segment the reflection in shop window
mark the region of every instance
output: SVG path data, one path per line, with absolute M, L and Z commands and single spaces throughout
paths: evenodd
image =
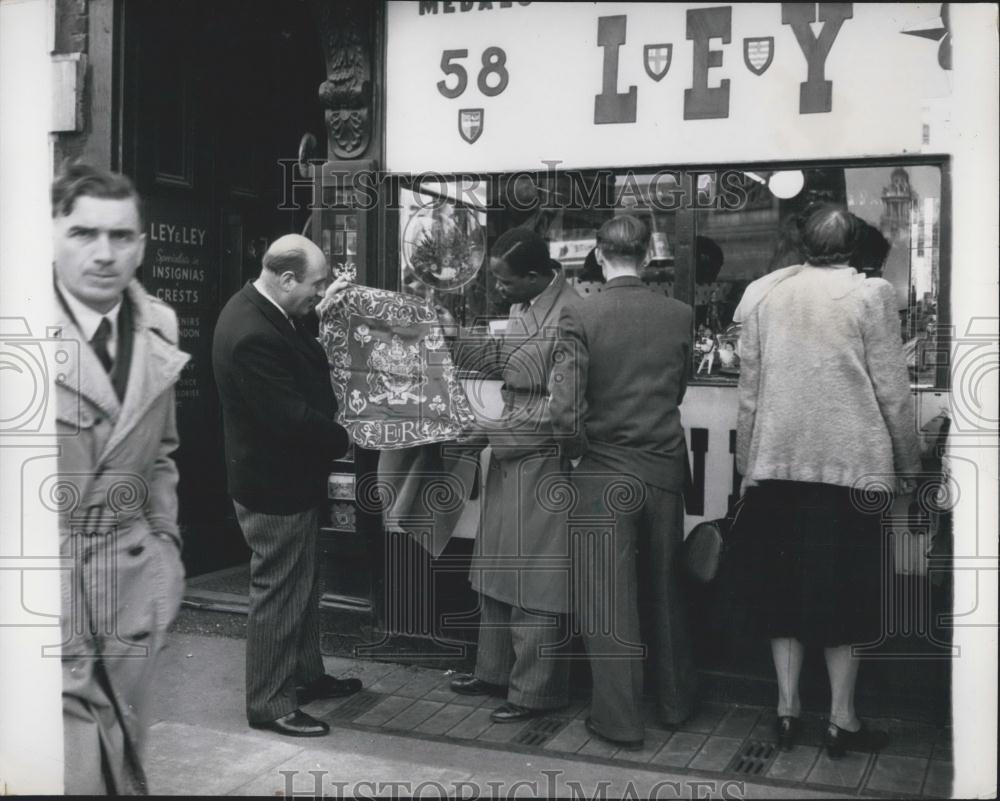
M 745 172 L 737 176 L 747 200 L 739 209 L 712 208 L 695 212 L 695 350 L 692 367 L 696 376 L 735 380 L 739 374 L 739 327 L 731 317 L 748 283 L 774 270 L 803 261 L 797 242 L 795 219 L 810 203 L 824 201 L 844 204 L 889 245 L 884 264 L 854 264 L 872 278 L 881 277 L 894 286 L 900 321 L 900 334 L 913 384 L 932 387 L 935 380 L 935 345 L 940 273 L 940 215 L 941 179 L 939 167 L 917 165 L 904 167 L 813 168 L 800 171 Z
M 675 271 L 676 213 L 664 209 L 677 204 L 677 194 L 682 190 L 674 175 L 650 172 L 615 175 L 608 195 L 613 201 L 604 207 L 559 209 L 554 214 L 547 233 L 550 243 L 550 256 L 561 264 L 570 283 L 584 297 L 602 291 L 604 280 L 595 256 L 596 236 L 601 225 L 616 216 L 629 214 L 639 217 L 648 225 L 651 233 L 646 263 L 640 272 L 641 279 L 652 289 L 674 296 L 676 275 Z M 561 203 L 565 198 L 557 197 Z
M 598 228 L 616 215 L 633 214 L 643 219 L 651 229 L 648 258 L 640 277 L 654 290 L 674 295 L 674 245 L 676 234 L 675 213 L 661 209 L 677 202 L 678 183 L 675 177 L 658 173 L 615 175 L 609 171 L 583 178 L 564 176 L 495 176 L 465 184 L 426 182 L 410 190 L 400 189 L 400 240 L 402 291 L 427 297 L 438 309 L 444 323 L 467 327 L 486 320 L 507 317 L 508 306 L 494 288 L 488 267 L 488 246 L 498 235 L 514 227 L 530 227 L 549 241 L 550 257 L 559 262 L 568 282 L 583 296 L 602 291 L 603 278 L 594 253 Z M 594 199 L 593 204 L 579 204 L 581 179 L 588 189 L 583 195 Z
M 581 175 L 491 176 L 459 182 L 426 182 L 400 191 L 401 290 L 428 298 L 437 309 L 450 336 L 477 325 L 500 332 L 509 307 L 497 291 L 488 266 L 490 245 L 501 233 L 515 227 L 529 227 L 550 241 L 550 257 L 559 262 L 569 283 L 584 297 L 603 291 L 603 278 L 595 258 L 596 232 L 604 222 L 622 213 L 640 216 L 651 228 L 649 252 L 640 276 L 652 290 L 689 300 L 695 308 L 691 373 L 696 378 L 735 383 L 740 372 L 740 327 L 732 319 L 747 284 L 779 268 L 802 263 L 795 220 L 813 201 L 845 204 L 888 248 L 883 264 L 852 263 L 855 268 L 888 281 L 895 289 L 901 337 L 914 385 L 934 386 L 940 267 L 941 172 L 937 166 L 909 165 L 735 171 L 719 168 L 691 176 L 664 170 L 640 173 L 603 171 Z M 693 225 L 678 229 L 678 208 L 688 186 L 695 187 Z M 691 285 L 678 286 L 677 253 L 682 244 L 692 261 L 680 275 L 690 276 Z M 349 228 L 342 233 L 344 254 L 353 249 Z M 722 202 L 737 196 L 739 203 Z
M 478 181 L 473 185 L 460 187 L 453 183 L 420 185 L 415 191 L 400 188 L 400 247 L 402 292 L 426 298 L 436 308 L 447 335 L 456 336 L 458 326 L 464 326 L 488 314 L 487 271 L 483 268 L 486 261 L 486 200 L 484 184 Z

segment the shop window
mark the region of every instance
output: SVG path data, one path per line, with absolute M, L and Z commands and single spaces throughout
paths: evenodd
M 506 316 L 508 308 L 493 286 L 488 266 L 489 247 L 499 234 L 513 227 L 530 227 L 549 241 L 551 257 L 560 263 L 568 280 L 583 296 L 601 291 L 602 275 L 594 257 L 597 229 L 616 214 L 634 214 L 643 218 L 652 229 L 648 261 L 641 276 L 651 288 L 673 296 L 675 289 L 676 212 L 663 210 L 671 205 L 678 206 L 679 183 L 673 175 L 661 173 L 617 174 L 605 172 L 571 176 L 498 176 L 446 182 L 427 181 L 399 191 L 400 217 L 401 290 L 429 298 L 438 308 L 444 322 L 464 327 Z
M 903 343 L 912 381 L 917 386 L 934 386 L 937 363 L 935 358 L 941 260 L 940 240 L 941 172 L 935 165 L 830 167 L 796 170 L 711 173 L 702 185 L 706 195 L 695 212 L 695 286 L 694 291 L 696 351 L 692 368 L 696 377 L 735 381 L 739 374 L 739 325 L 733 324 L 733 313 L 748 283 L 776 269 L 803 261 L 793 237 L 795 217 L 813 201 L 841 202 L 885 238 L 890 248 L 883 264 L 856 264 L 859 270 L 888 280 L 895 288 L 900 321 L 899 335 Z M 744 201 L 729 208 L 711 200 L 722 188 L 742 194 Z
M 455 337 L 460 328 L 479 326 L 501 328 L 509 308 L 495 288 L 488 265 L 491 242 L 512 227 L 531 227 L 549 241 L 551 257 L 560 263 L 568 280 L 583 297 L 602 291 L 603 279 L 594 256 L 597 229 L 614 215 L 633 214 L 645 220 L 651 228 L 650 252 L 640 276 L 651 288 L 689 303 L 695 308 L 695 347 L 691 368 L 693 379 L 735 384 L 739 377 L 740 328 L 732 318 L 747 285 L 773 270 L 803 261 L 794 237 L 795 218 L 813 201 L 843 203 L 890 243 L 884 264 L 856 266 L 893 284 L 900 317 L 900 333 L 914 386 L 934 387 L 937 371 L 937 323 L 941 262 L 941 169 L 936 165 L 870 165 L 746 170 L 719 168 L 702 171 L 601 171 L 573 174 L 497 175 L 423 182 L 399 189 L 400 290 L 426 297 L 437 307 L 447 332 Z M 349 229 L 344 231 L 344 251 L 348 250 Z

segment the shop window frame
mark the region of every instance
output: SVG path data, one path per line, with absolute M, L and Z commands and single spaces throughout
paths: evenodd
M 600 176 L 671 171 L 682 174 L 683 203 L 676 212 L 674 241 L 670 243 L 674 258 L 673 297 L 694 307 L 696 293 L 694 259 L 698 209 L 693 208 L 690 199 L 692 188 L 697 188 L 697 175 L 705 173 L 721 174 L 726 171 L 765 172 L 784 170 L 934 167 L 940 171 L 939 251 L 936 342 L 930 347 L 938 356 L 932 386 L 910 386 L 913 391 L 948 391 L 950 387 L 950 370 L 946 354 L 950 353 L 952 343 L 951 300 L 952 204 L 951 159 L 947 154 L 913 154 L 905 155 L 783 161 L 736 161 L 677 165 L 666 163 L 610 168 L 595 167 L 583 169 L 560 168 L 553 172 L 542 170 L 527 170 L 511 172 L 446 172 L 404 177 L 388 183 L 394 187 L 393 197 L 383 210 L 380 241 L 382 253 L 379 258 L 392 289 L 399 290 L 403 267 L 399 246 L 398 186 L 418 191 L 418 179 L 425 178 L 437 181 L 457 181 L 474 177 L 487 182 L 490 210 L 496 205 L 497 190 L 501 184 L 515 176 L 524 175 L 541 180 L 570 173 L 578 175 L 585 181 L 597 180 Z M 737 382 L 730 377 L 698 376 L 692 363 L 688 376 L 689 386 L 718 386 L 735 387 Z M 499 232 L 491 223 L 488 227 L 487 249 L 491 246 Z

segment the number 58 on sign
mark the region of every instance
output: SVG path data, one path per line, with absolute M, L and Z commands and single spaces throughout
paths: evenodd
M 546 161 L 558 160 L 564 167 L 601 167 L 739 159 L 782 159 L 849 156 L 919 151 L 922 132 L 921 105 L 950 91 L 935 39 L 909 35 L 932 23 L 927 4 L 763 3 L 713 6 L 649 3 L 390 2 L 388 13 L 387 84 L 387 163 L 394 171 L 543 169 Z M 872 109 L 879 108 L 880 126 L 870 125 Z

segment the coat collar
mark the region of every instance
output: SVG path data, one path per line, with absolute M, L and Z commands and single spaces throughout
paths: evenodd
M 603 286 L 602 291 L 606 291 L 628 287 L 644 287 L 646 286 L 642 279 L 637 276 L 625 275 L 608 280 Z
M 109 451 L 125 438 L 130 431 L 140 424 L 145 414 L 161 395 L 175 383 L 181 371 L 191 357 L 180 350 L 170 337 L 176 337 L 176 331 L 165 331 L 159 316 L 153 312 L 153 303 L 137 281 L 133 281 L 127 289 L 134 311 L 134 332 L 131 370 L 121 411 L 114 431 L 105 448 Z
M 511 318 L 507 335 L 516 338 L 533 336 L 547 324 L 553 325 L 558 321 L 549 319 L 557 300 L 567 286 L 564 271 L 559 270 L 552 281 L 537 297 L 534 303 L 516 317 Z
M 105 452 L 118 445 L 141 420 L 150 407 L 176 380 L 190 356 L 180 350 L 172 340 L 177 331 L 166 323 L 174 316 L 166 310 L 156 310 L 152 301 L 137 281 L 133 280 L 126 289 L 133 312 L 133 349 L 128 384 L 124 399 L 119 402 L 111 382 L 89 344 L 66 310 L 59 304 L 61 336 L 65 339 L 75 339 L 78 344 L 71 352 L 62 372 L 64 377 L 60 384 L 85 397 L 115 421 L 114 430 L 105 447 Z M 70 423 L 76 418 L 70 409 Z
M 73 346 L 63 350 L 66 358 L 56 378 L 57 385 L 62 386 L 90 401 L 109 417 L 116 419 L 121 409 L 121 404 L 114 390 L 111 380 L 93 351 L 86 336 L 77 324 L 56 287 L 58 301 L 56 323 L 59 338 L 74 341 Z M 79 402 L 74 397 L 73 408 L 58 408 L 57 412 L 60 418 L 72 424 L 77 423 L 79 416 Z
M 256 307 L 279 333 L 296 347 L 312 359 L 316 360 L 319 354 L 316 349 L 311 347 L 305 336 L 288 317 L 284 316 L 280 310 L 254 286 L 252 280 L 246 284 L 242 291 L 246 299 Z M 325 363 L 325 352 L 322 357 Z
M 252 281 L 248 281 L 242 290 L 244 297 L 258 309 L 279 332 L 284 333 L 292 328 L 289 318 L 283 315 L 279 309 L 254 286 Z

